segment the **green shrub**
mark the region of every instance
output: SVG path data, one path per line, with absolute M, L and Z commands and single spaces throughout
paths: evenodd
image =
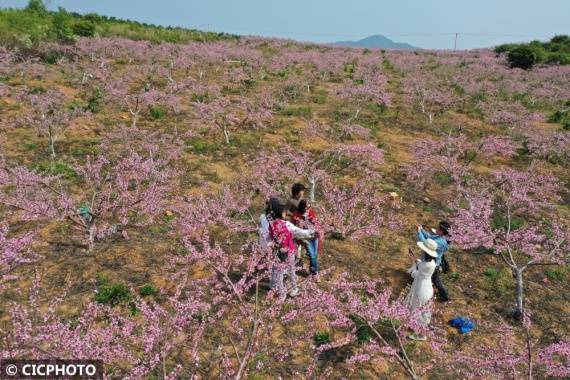
M 386 70 L 394 70 L 395 67 L 394 66 L 392 62 L 386 58 L 384 58 L 382 62 L 382 67 Z
M 75 23 L 72 27 L 73 33 L 78 36 L 85 37 L 94 37 L 96 34 L 96 25 L 93 23 L 89 21 L 81 21 L 77 23 Z
M 550 53 L 552 54 L 548 54 L 546 59 L 546 63 L 551 64 L 567 65 L 570 64 L 570 54 L 560 53 Z
M 517 45 L 515 44 L 505 44 L 497 46 L 494 50 L 496 52 L 494 53 L 500 54 L 507 53 L 511 50 Z
M 498 277 L 499 271 L 496 269 L 498 268 L 489 267 L 485 269 L 484 274 L 486 276 L 489 278 L 494 280 L 495 279 Z
M 87 101 L 87 103 L 86 110 L 90 111 L 92 113 L 98 113 L 102 110 L 104 98 L 104 94 L 102 89 L 101 88 L 97 86 L 93 91 L 89 97 Z
M 149 112 L 152 118 L 156 120 L 163 118 L 166 114 L 166 110 L 163 108 L 159 106 L 154 106 L 150 108 Z
M 362 344 L 371 341 L 373 338 L 374 334 L 372 330 L 365 321 L 360 318 L 356 316 L 351 316 L 350 319 L 354 322 L 356 329 L 356 333 L 357 341 Z
M 103 22 L 105 18 L 95 13 L 88 13 L 83 16 L 83 19 L 90 22 L 94 24 L 99 24 Z
M 314 341 L 317 346 L 321 346 L 322 345 L 331 343 L 331 338 L 329 333 L 325 331 L 320 331 L 316 333 L 314 337 Z
M 498 55 L 505 53 L 511 67 L 517 67 L 525 69 L 529 69 L 537 63 L 558 64 L 565 65 L 570 63 L 570 37 L 566 35 L 561 35 L 553 37 L 549 42 L 533 41 L 529 43 L 519 44 L 506 44 L 495 47 L 495 51 Z
M 113 307 L 120 304 L 129 303 L 132 299 L 132 295 L 130 289 L 126 285 L 122 284 L 118 284 L 112 285 L 106 283 L 98 287 L 97 292 L 95 295 L 95 301 L 99 303 L 109 305 Z
M 521 45 L 512 49 L 508 52 L 507 57 L 509 63 L 511 67 L 515 68 L 519 68 L 527 70 L 532 68 L 536 64 L 540 62 L 542 58 L 543 52 L 537 47 L 525 45 Z
M 103 285 L 105 285 L 109 283 L 109 278 L 105 275 L 99 274 L 101 275 L 97 275 L 96 280 L 96 286 L 99 287 Z
M 52 30 L 56 38 L 60 41 L 65 43 L 74 42 L 74 36 L 73 31 L 71 25 L 71 17 L 67 11 L 63 8 L 59 6 L 57 14 L 56 12 L 52 19 Z
M 143 297 L 150 296 L 154 296 L 158 294 L 158 289 L 157 289 L 151 284 L 144 284 L 139 290 L 139 295 Z
M 38 144 L 34 143 L 24 143 L 24 148 L 29 151 L 34 150 L 38 147 Z
M 43 1 L 41 0 L 29 0 L 29 1 L 25 9 L 29 11 L 31 11 L 41 13 L 46 13 L 47 9 Z
M 552 37 L 550 41 L 552 43 L 562 44 L 568 46 L 570 46 L 570 36 L 566 35 L 557 35 L 553 37 Z

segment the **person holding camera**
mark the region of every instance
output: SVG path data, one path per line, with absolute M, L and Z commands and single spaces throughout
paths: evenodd
M 444 256 L 448 249 L 450 244 L 449 240 L 450 234 L 449 235 L 450 225 L 448 221 L 441 221 L 436 230 L 431 230 L 435 233 L 427 233 L 422 226 L 418 226 L 417 240 L 424 243 L 429 239 L 433 240 L 437 245 L 437 256 L 435 260 L 436 267 L 431 278 L 433 283 L 437 290 L 438 294 L 438 299 L 443 302 L 449 301 L 449 296 L 446 288 L 442 280 L 442 271 L 446 274 L 449 270 L 449 266 Z

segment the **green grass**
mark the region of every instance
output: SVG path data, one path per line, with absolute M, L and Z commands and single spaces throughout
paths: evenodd
M 65 163 L 60 161 L 44 161 L 36 164 L 32 165 L 32 169 L 36 171 L 41 174 L 51 176 L 60 176 L 68 180 L 77 178 L 78 175 L 72 167 Z
M 311 118 L 312 116 L 312 111 L 311 107 L 307 106 L 301 106 L 297 107 L 287 107 L 280 113 L 284 116 L 303 117 L 307 118 Z
M 491 222 L 493 229 L 502 229 L 507 230 L 509 226 L 509 221 L 507 217 L 504 213 L 500 211 L 496 211 L 492 216 Z M 510 223 L 511 232 L 520 228 L 524 224 L 524 220 L 516 217 L 512 217 Z
M 189 144 L 193 153 L 203 153 L 214 152 L 218 150 L 219 146 L 219 144 L 210 140 L 206 140 L 198 138 L 196 139 L 191 140 Z
M 513 283 L 512 275 L 511 271 L 507 268 L 498 269 L 493 267 L 489 267 L 485 269 L 484 274 L 486 277 L 486 284 L 487 288 L 491 290 L 496 296 L 502 298 L 506 296 L 512 291 L 513 287 Z
M 456 272 L 453 272 L 449 274 L 449 276 L 450 280 L 454 282 L 460 279 L 460 273 Z
M 552 269 L 548 269 L 544 272 L 547 277 L 551 280 L 559 282 L 564 282 L 566 278 L 567 272 L 567 270 L 565 266 L 559 266 Z

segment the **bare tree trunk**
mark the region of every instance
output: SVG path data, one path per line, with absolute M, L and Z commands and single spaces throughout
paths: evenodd
M 246 367 L 253 352 L 256 342 L 257 335 L 258 331 L 259 321 L 259 277 L 256 277 L 256 284 L 255 303 L 254 318 L 251 333 L 246 350 L 242 359 L 237 373 L 234 380 L 241 380 L 245 376 L 246 372 Z
M 223 131 L 225 139 L 225 143 L 229 145 L 230 143 L 229 137 L 229 133 L 226 126 L 224 125 L 223 127 Z
M 514 315 L 515 319 L 520 319 L 523 317 L 524 309 L 524 305 L 523 303 L 524 297 L 523 274 L 524 268 L 518 268 L 514 269 L 516 281 L 516 288 L 515 292 L 516 300 L 516 307 Z
M 138 119 L 138 112 L 131 112 L 132 118 L 131 126 L 132 128 L 136 128 Z
M 353 120 L 357 120 L 358 117 L 361 110 L 359 109 L 361 108 L 358 108 L 355 113 L 353 117 Z
M 315 199 L 316 181 L 317 180 L 313 177 L 311 177 L 309 178 L 310 188 L 310 194 L 309 199 L 311 203 L 314 203 Z
M 52 159 L 54 159 L 56 158 L 55 145 L 55 140 L 51 131 L 49 131 L 49 145 Z
M 529 330 L 527 328 L 526 336 L 527 334 L 527 348 L 528 368 L 528 380 L 532 380 L 533 378 L 533 367 L 532 348 L 531 339 Z
M 393 331 L 396 335 L 401 353 L 397 353 L 395 357 L 397 360 L 405 370 L 409 377 L 413 380 L 419 380 L 420 378 L 416 373 L 413 364 L 409 359 L 405 351 L 405 348 L 402 343 L 399 337 L 394 325 L 392 324 Z M 377 340 L 382 344 L 389 348 L 393 348 L 378 331 L 372 324 L 365 319 L 363 319 L 367 325 L 372 331 L 376 336 Z
M 88 250 L 90 251 L 93 249 L 95 241 L 96 235 L 96 229 L 94 224 L 90 223 L 89 222 L 88 229 Z

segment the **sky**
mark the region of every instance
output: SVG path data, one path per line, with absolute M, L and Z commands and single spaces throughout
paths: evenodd
M 330 42 L 341 40 L 355 40 L 376 34 L 382 34 L 398 42 L 406 42 L 422 48 L 450 49 L 454 47 L 455 33 L 459 33 L 457 43 L 457 49 L 465 49 L 494 46 L 502 43 L 538 39 L 544 40 L 556 34 L 570 34 L 570 0 L 280 0 L 57 0 L 51 0 L 48 5 L 52 9 L 62 6 L 68 10 L 83 13 L 91 12 L 149 23 L 247 35 L 287 38 L 305 41 Z M 27 0 L 0 0 L 0 7 L 25 7 Z

